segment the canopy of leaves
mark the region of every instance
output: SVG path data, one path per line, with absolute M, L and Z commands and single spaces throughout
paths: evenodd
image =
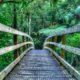
M 38 32 L 41 34 L 44 34 L 45 36 L 54 35 L 56 33 L 64 31 L 66 28 L 65 26 L 62 26 L 58 27 L 54 29 L 55 28 L 51 29 L 51 28 L 42 29 Z

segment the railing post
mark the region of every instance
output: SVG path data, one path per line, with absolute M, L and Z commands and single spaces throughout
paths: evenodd
M 28 39 L 28 42 L 30 41 L 29 37 Z M 28 48 L 29 48 L 29 44 L 28 44 Z
M 27 42 L 29 42 L 29 39 L 27 37 Z M 27 49 L 29 46 L 29 44 L 27 44 Z
M 18 43 L 18 36 L 16 35 L 12 36 L 14 37 L 14 45 L 17 45 Z M 19 56 L 18 49 L 14 50 L 14 57 L 15 59 Z
M 57 42 L 58 36 L 55 36 L 53 41 L 56 42 Z M 56 46 L 54 46 L 53 49 L 56 50 Z
M 49 41 L 50 42 L 53 40 L 50 38 Z M 51 44 L 49 44 L 49 47 L 51 47 Z
M 47 42 L 50 42 L 50 39 L 48 39 Z M 50 44 L 47 44 L 48 47 L 50 47 Z
M 24 40 L 25 38 L 23 35 L 22 38 L 22 42 L 26 41 Z M 24 48 L 25 48 L 23 45 L 23 50 L 24 52 Z
M 25 42 L 25 36 L 22 36 L 22 42 Z M 25 44 L 23 47 L 23 51 L 26 49 Z M 25 32 L 25 28 L 24 27 L 23 32 Z
M 26 36 L 24 39 L 25 42 L 28 42 L 26 40 Z M 25 50 L 27 48 L 25 44 Z
M 26 41 L 28 42 L 27 37 L 25 37 Z M 26 46 L 26 50 L 28 48 L 28 44 Z
M 66 34 L 65 34 L 63 35 L 62 36 L 62 44 L 64 44 L 65 46 L 66 42 Z M 64 58 L 65 58 L 65 50 L 63 49 L 61 49 L 61 57 Z

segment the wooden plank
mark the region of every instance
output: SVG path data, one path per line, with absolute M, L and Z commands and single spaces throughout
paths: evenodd
M 51 53 L 47 50 L 32 50 L 30 51 L 29 51 L 28 55 L 25 55 L 25 56 L 22 61 L 21 61 L 17 67 L 18 68 L 14 67 L 16 68 L 7 76 L 5 80 L 73 80 L 73 79 L 68 72 L 65 72 L 65 69 L 59 66 L 56 60 L 51 57 L 51 55 L 47 55 Z M 35 73 L 36 70 L 36 75 Z M 40 66 L 41 65 L 43 66 Z
M 28 35 L 27 34 L 17 30 L 7 26 L 0 23 L 0 30 L 1 32 L 5 32 L 14 34 L 24 36 L 30 38 L 32 41 L 32 38 Z
M 28 51 L 34 48 L 35 47 L 31 47 L 29 48 L 25 51 L 14 61 L 2 71 L 0 73 L 0 80 L 3 80 L 10 72 L 16 65 L 16 64 L 20 62 L 20 61 L 26 53 Z
M 69 34 L 77 32 L 80 32 L 80 24 L 78 24 L 78 25 L 70 27 L 71 28 L 65 28 L 67 29 L 63 30 L 56 32 L 56 31 L 50 35 L 48 35 L 50 36 L 46 38 L 46 40 L 52 37 L 56 36 L 60 36 L 64 34 Z
M 54 45 L 67 51 L 75 54 L 75 55 L 79 55 L 80 57 L 80 49 L 75 47 L 67 46 L 69 45 L 63 45 L 58 43 L 52 42 L 45 42 L 44 46 L 46 46 L 48 44 Z
M 62 58 L 54 51 L 48 47 L 44 47 L 44 49 L 46 49 L 52 52 L 54 55 L 63 65 L 70 73 L 70 74 L 76 78 L 76 79 L 80 80 L 80 73 L 75 69 L 67 62 Z
M 6 53 L 16 49 L 28 44 L 32 44 L 33 48 L 34 46 L 35 45 L 31 42 L 25 42 L 20 44 L 19 44 L 7 47 L 3 48 L 0 49 L 0 55 L 2 55 Z

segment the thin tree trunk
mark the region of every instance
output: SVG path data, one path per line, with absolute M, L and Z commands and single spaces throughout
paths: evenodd
M 29 35 L 31 35 L 31 15 L 30 13 L 28 20 L 28 30 L 29 28 L 28 32 L 29 30 Z
M 13 7 L 14 8 L 13 11 L 14 16 L 13 19 L 13 28 L 16 29 L 17 29 L 17 19 L 16 10 L 16 6 L 14 2 Z M 18 42 L 18 36 L 17 35 L 13 35 L 13 42 L 15 46 Z M 14 58 L 17 58 L 19 56 L 18 51 L 18 49 L 17 49 L 15 50 L 14 51 Z

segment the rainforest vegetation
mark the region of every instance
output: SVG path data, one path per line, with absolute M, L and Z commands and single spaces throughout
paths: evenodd
M 10 27 L 15 28 L 14 26 L 16 22 L 17 27 L 16 29 L 26 33 L 30 35 L 32 37 L 35 44 L 35 47 L 38 49 L 42 49 L 45 38 L 56 31 L 57 32 L 76 25 L 79 24 L 80 24 L 80 0 L 0 0 L 0 23 L 4 24 Z M 80 33 L 73 33 L 75 34 L 67 35 L 66 38 L 66 44 L 71 46 L 80 48 Z M 4 32 L 0 32 L 0 48 L 7 46 L 9 46 L 13 44 L 13 35 L 8 33 L 6 35 Z M 11 52 L 4 55 L 0 56 L 0 70 L 1 70 L 10 63 L 14 60 L 13 54 L 12 53 L 14 52 Z M 69 55 L 69 52 L 67 56 L 68 56 L 67 61 L 70 62 L 71 58 L 79 58 L 74 55 Z M 19 43 L 21 42 L 21 38 L 19 35 Z M 60 52 L 60 49 L 57 48 L 57 51 Z M 16 18 L 14 16 L 15 14 Z M 59 42 L 61 43 L 60 40 Z M 14 20 L 15 18 L 15 22 Z M 79 68 L 78 66 L 77 68 Z

